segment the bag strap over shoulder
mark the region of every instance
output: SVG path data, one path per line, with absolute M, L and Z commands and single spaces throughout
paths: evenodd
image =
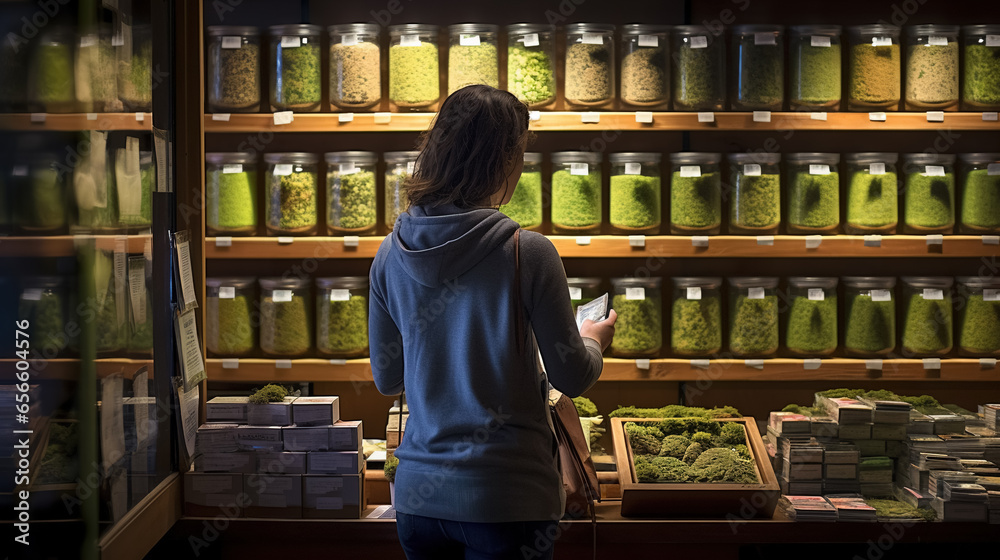
M 525 323 L 523 307 L 521 295 L 521 278 L 520 269 L 519 246 L 520 228 L 514 232 L 514 248 L 515 264 L 514 269 L 515 273 L 514 280 L 514 298 L 516 314 L 515 327 L 515 338 L 519 355 L 523 355 L 525 342 Z

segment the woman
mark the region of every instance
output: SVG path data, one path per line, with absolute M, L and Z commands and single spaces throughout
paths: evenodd
M 410 411 L 403 440 L 395 454 L 399 459 L 395 482 L 398 535 L 408 558 L 550 558 L 553 544 L 545 535 L 563 514 L 565 496 L 557 467 L 555 439 L 548 418 L 546 377 L 536 360 L 539 350 L 547 368 L 547 381 L 570 397 L 583 393 L 599 378 L 603 365 L 601 354 L 613 337 L 616 314 L 599 323 L 586 322 L 577 332 L 563 266 L 554 246 L 542 235 L 525 231 L 514 237 L 519 226 L 496 209 L 510 200 L 522 169 L 529 124 L 528 108 L 508 92 L 481 85 L 465 87 L 446 99 L 431 130 L 424 135 L 416 171 L 406 186 L 410 208 L 396 220 L 393 233 L 384 240 L 372 264 L 369 327 L 373 377 L 381 394 L 397 395 L 405 388 Z M 520 254 L 520 304 L 515 295 L 515 250 Z M 517 304 L 530 328 L 517 329 Z M 514 332 L 526 333 L 519 345 Z

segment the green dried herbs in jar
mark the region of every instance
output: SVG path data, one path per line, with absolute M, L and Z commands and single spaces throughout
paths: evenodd
M 686 235 L 714 235 L 720 232 L 722 219 L 721 196 L 721 174 L 719 166 L 721 155 L 717 153 L 678 152 L 670 155 L 672 173 L 671 177 L 670 194 L 671 233 Z
M 551 25 L 521 23 L 507 26 L 508 47 L 507 60 L 507 90 L 533 109 L 547 107 L 555 101 L 556 93 L 555 62 L 555 50 L 553 40 L 555 28 Z
M 891 25 L 874 24 L 849 27 L 850 52 L 849 63 L 848 109 L 862 111 L 875 109 L 896 110 L 900 101 L 901 67 L 899 28 Z
M 669 34 L 667 26 L 637 24 L 629 24 L 622 27 L 622 49 L 623 53 L 621 73 L 621 99 L 624 104 L 649 110 L 665 110 L 669 108 L 670 94 L 670 81 L 668 49 L 669 45 Z
M 439 73 L 438 27 L 433 25 L 411 24 L 390 26 L 389 71 L 389 97 L 392 104 L 399 108 L 411 110 L 436 110 L 438 101 L 441 95 Z
M 785 345 L 792 354 L 804 357 L 817 357 L 828 356 L 836 350 L 838 342 L 837 323 L 837 278 L 791 277 L 788 281 L 788 300 L 789 304 L 785 326 Z
M 981 111 L 986 110 L 997 111 L 1000 107 L 1000 38 L 1000 25 L 968 25 L 962 27 L 963 37 L 963 65 L 962 76 L 963 80 L 962 99 L 964 109 Z
M 732 45 L 732 52 L 734 63 L 730 97 L 734 110 L 743 111 L 763 110 L 776 111 L 781 110 L 784 99 L 784 29 L 782 25 L 738 25 L 733 28 Z
M 837 232 L 840 224 L 840 186 L 838 166 L 840 158 L 839 154 L 822 153 L 797 153 L 785 155 L 786 173 L 785 185 L 786 189 L 787 226 L 789 234 L 832 234 Z
M 121 112 L 122 106 L 117 94 L 117 64 L 115 50 L 112 44 L 113 35 L 110 26 L 101 26 L 97 33 L 89 32 L 80 35 L 76 52 L 75 94 L 78 106 L 77 110 L 88 112 Z
M 206 28 L 207 40 L 207 65 L 208 111 L 222 113 L 238 112 L 257 112 L 260 107 L 261 75 L 261 47 L 259 33 L 256 27 L 210 26 Z
M 99 357 L 112 355 L 126 347 L 128 332 L 126 325 L 127 313 L 125 308 L 120 308 L 116 294 L 120 291 L 124 292 L 126 288 L 124 280 L 120 285 L 115 273 L 113 252 L 99 250 L 95 252 L 94 269 L 95 300 L 86 303 L 86 307 L 94 314 L 93 327 L 96 337 L 96 350 Z M 128 296 L 126 292 L 121 301 L 127 305 Z
M 779 343 L 778 302 L 776 290 L 779 278 L 771 277 L 736 277 L 730 279 L 729 322 L 729 349 L 736 357 L 772 357 L 777 352 Z
M 648 357 L 657 355 L 662 345 L 662 311 L 661 278 L 615 278 L 611 280 L 613 288 L 612 307 L 618 314 L 615 336 L 611 344 L 612 354 L 617 357 Z
M 18 230 L 29 235 L 56 234 L 64 230 L 67 224 L 66 176 L 54 154 L 36 154 L 28 157 L 28 164 L 19 163 L 12 166 L 10 191 L 14 194 L 16 202 L 13 217 Z
M 929 357 L 945 355 L 951 350 L 953 327 L 951 288 L 954 280 L 949 277 L 903 277 L 905 310 L 903 322 L 902 349 L 905 357 Z
M 594 277 L 568 277 L 567 282 L 571 304 L 573 308 L 574 317 L 578 306 L 583 305 L 592 301 L 601 295 L 600 289 L 601 279 Z
M 896 171 L 897 154 L 893 153 L 866 152 L 846 154 L 847 197 L 845 228 L 846 232 L 852 234 L 890 234 L 895 233 L 898 220 L 898 179 Z
M 841 100 L 841 43 L 842 27 L 835 25 L 798 25 L 789 28 L 789 83 L 790 105 L 793 110 L 825 110 L 838 108 Z
M 32 354 L 44 359 L 55 358 L 66 349 L 69 342 L 67 327 L 67 312 L 68 306 L 66 282 L 64 278 L 53 276 L 24 277 L 17 312 L 19 321 L 28 321 L 28 329 L 19 329 L 27 332 L 30 337 L 30 347 Z
M 299 152 L 265 154 L 264 160 L 267 165 L 265 192 L 265 224 L 269 233 L 273 235 L 313 235 L 317 228 L 317 196 L 318 192 L 317 177 L 317 165 L 318 157 L 314 154 Z
M 905 98 L 906 108 L 911 110 L 944 109 L 957 108 L 959 100 L 959 25 L 917 25 L 907 27 L 907 47 L 905 89 Z
M 236 236 L 241 235 L 253 235 L 257 228 L 257 163 L 254 154 L 235 152 L 206 153 L 206 190 L 205 194 L 206 210 L 206 228 L 208 235 Z
M 376 165 L 379 157 L 374 152 L 349 151 L 347 152 L 331 152 L 324 155 L 327 165 L 327 211 L 326 215 L 327 231 L 328 235 L 366 235 L 374 233 L 377 222 L 376 183 Z
M 781 220 L 780 180 L 779 167 L 781 153 L 737 153 L 728 155 L 730 170 L 730 216 L 729 227 L 731 233 L 756 235 L 773 234 L 777 233 Z
M 224 357 L 240 357 L 249 355 L 256 349 L 260 316 L 259 312 L 256 308 L 255 289 L 256 280 L 251 277 L 206 277 L 206 317 L 205 321 L 207 350 L 214 355 Z
M 661 217 L 661 186 L 660 171 L 661 153 L 624 152 L 609 155 L 611 169 L 609 201 L 610 205 L 610 224 L 616 233 L 657 235 L 660 231 Z
M 331 109 L 349 111 L 357 109 L 373 108 L 381 102 L 381 38 L 380 25 L 373 23 L 357 23 L 328 26 L 329 42 L 329 88 Z
M 469 23 L 449 25 L 448 30 L 449 35 L 448 66 L 448 95 L 465 86 L 477 84 L 484 84 L 495 88 L 499 87 L 498 55 L 497 44 L 498 26 L 491 24 L 482 24 Z
M 854 357 L 876 357 L 890 354 L 896 347 L 896 313 L 893 291 L 897 280 L 892 277 L 844 277 L 843 281 L 845 301 L 844 320 L 845 330 L 844 345 L 847 355 Z
M 600 166 L 601 154 L 590 152 L 558 152 L 552 154 L 552 213 L 551 217 L 553 232 L 559 234 L 594 234 L 600 232 L 602 220 L 602 179 Z
M 673 353 L 682 356 L 701 356 L 706 357 L 717 353 L 722 349 L 721 290 L 722 279 L 715 277 L 675 277 L 672 304 L 671 347 Z
M 579 23 L 566 25 L 565 81 L 564 85 L 566 102 L 570 107 L 587 108 L 602 108 L 611 106 L 615 96 L 614 38 L 615 26 L 602 24 Z
M 317 316 L 317 348 L 322 354 L 336 358 L 349 358 L 362 357 L 368 355 L 368 277 L 332 277 L 316 279 L 317 297 L 316 302 Z
M 311 347 L 313 338 L 312 320 L 314 307 L 308 280 L 293 278 L 268 277 L 260 279 L 260 349 L 272 356 L 296 357 L 305 355 Z
M 715 35 L 712 31 L 701 25 L 684 25 L 674 27 L 672 35 L 672 49 L 674 60 L 672 67 L 673 109 L 680 111 L 722 111 L 726 104 L 726 62 L 725 41 L 723 37 Z
M 542 155 L 539 153 L 529 152 L 524 154 L 524 164 L 522 172 L 509 202 L 500 207 L 500 211 L 516 222 L 522 228 L 532 230 L 538 230 L 542 224 L 543 220 L 542 186 L 541 169 Z
M 124 44 L 119 47 L 118 68 L 118 91 L 119 97 L 127 110 L 134 111 L 150 111 L 152 107 L 152 28 L 146 25 L 132 27 L 129 34 L 124 35 Z
M 321 26 L 303 24 L 269 26 L 270 54 L 269 64 L 270 82 L 270 105 L 272 111 L 285 111 L 310 112 L 319 111 L 321 104 L 321 60 L 320 35 L 322 30 Z
M 414 151 L 402 151 L 400 152 L 385 152 L 384 157 L 386 164 L 384 183 L 384 223 L 388 230 L 392 230 L 399 215 L 408 208 L 408 200 L 405 187 L 405 182 L 415 171 L 417 158 L 420 152 Z
M 986 279 L 975 277 L 958 277 L 958 294 L 962 303 L 959 307 L 958 328 L 958 344 L 960 353 L 965 356 L 988 357 L 1000 357 L 1000 281 L 994 278 Z
M 945 234 L 952 234 L 955 218 L 955 190 L 954 163 L 956 158 L 955 154 L 936 154 L 918 153 L 904 155 L 905 170 L 904 211 L 905 233 L 926 234 L 940 233 Z
M 75 109 L 74 72 L 74 35 L 69 29 L 58 28 L 44 34 L 34 48 L 33 64 L 31 68 L 32 82 L 30 101 L 44 111 L 53 113 L 70 112 Z
M 960 228 L 963 233 L 983 234 L 1000 232 L 1000 153 L 973 153 L 960 155 L 961 163 L 961 201 Z

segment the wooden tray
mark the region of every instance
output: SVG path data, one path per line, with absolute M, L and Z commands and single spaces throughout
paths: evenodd
M 756 484 L 712 483 L 639 483 L 636 479 L 631 448 L 627 442 L 624 427 L 625 422 L 660 422 L 659 418 L 611 418 L 614 452 L 622 493 L 621 515 L 627 517 L 705 518 L 747 519 L 764 517 L 771 518 L 780 496 L 779 484 L 772 468 L 764 445 L 752 417 L 737 418 L 719 418 L 719 422 L 737 422 L 743 425 L 747 438 L 747 446 L 753 459 L 761 483 Z

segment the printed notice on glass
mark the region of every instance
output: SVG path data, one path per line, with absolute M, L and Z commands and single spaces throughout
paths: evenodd
M 579 175 L 581 176 L 589 174 L 589 164 L 585 163 L 570 163 L 570 169 L 571 175 Z
M 685 178 L 694 178 L 701 177 L 701 169 L 699 165 L 695 165 L 693 166 L 681 166 L 679 171 L 680 177 Z
M 892 37 L 872 37 L 872 45 L 875 47 L 881 47 L 892 46 Z
M 173 235 L 176 262 L 175 272 L 176 280 L 180 287 L 180 291 L 177 295 L 181 311 L 187 311 L 198 307 L 197 299 L 193 277 L 190 249 L 190 234 L 187 230 L 178 232 Z
M 460 34 L 460 46 L 480 46 L 480 36 L 477 34 Z
M 222 36 L 221 49 L 238 49 L 242 47 L 242 38 L 239 36 Z
M 243 168 L 242 164 L 224 164 L 222 170 L 223 174 L 235 174 L 243 172 Z
M 830 175 L 830 170 L 829 165 L 809 164 L 809 173 L 812 175 Z
M 699 123 L 715 123 L 714 112 L 698 112 L 697 118 Z
M 177 339 L 177 347 L 183 381 L 185 389 L 189 391 L 206 379 L 206 375 L 203 358 L 200 346 L 196 320 L 196 314 L 194 310 L 175 313 L 175 335 Z
M 987 175 L 992 176 L 1000 175 L 1000 163 L 991 163 L 987 165 Z
M 642 167 L 640 163 L 634 162 L 625 163 L 624 169 L 625 175 L 637 175 L 641 174 Z
M 658 37 L 655 35 L 639 35 L 637 43 L 639 47 L 658 48 Z
M 928 45 L 933 46 L 948 46 L 948 38 L 944 36 L 929 36 L 927 42 Z
M 831 47 L 831 38 L 826 36 L 814 36 L 816 35 L 810 37 L 810 47 Z
M 686 287 L 686 300 L 702 300 L 702 287 Z
M 200 388 L 197 384 L 190 389 L 185 389 L 182 384 L 178 384 L 176 388 L 180 411 L 179 419 L 184 439 L 184 447 L 188 458 L 193 458 L 195 451 L 195 445 L 197 430 L 199 425 L 198 419 L 200 396 Z
M 807 292 L 807 296 L 810 301 L 825 301 L 825 295 L 823 289 L 819 288 L 809 288 Z
M 930 166 L 925 166 L 925 171 L 923 175 L 930 177 L 945 177 L 945 170 L 944 166 Z
M 763 300 L 765 296 L 765 289 L 760 287 L 748 288 L 747 299 L 754 300 Z
M 707 36 L 694 36 L 690 38 L 690 48 L 694 49 L 707 48 L 708 44 Z
M 273 174 L 277 176 L 284 176 L 291 175 L 293 171 L 293 164 L 274 164 Z
M 145 271 L 145 257 L 139 256 L 128 258 L 128 266 L 129 270 L 128 279 L 132 313 L 132 324 L 133 328 L 146 323 L 146 298 Z
M 523 47 L 534 47 L 539 45 L 539 37 L 537 33 L 533 33 L 524 35 L 517 41 L 523 43 Z
M 224 286 L 219 288 L 219 292 L 218 295 L 219 299 L 235 299 L 235 287 L 229 286 Z
M 272 295 L 272 301 L 275 303 L 287 303 L 292 301 L 293 294 L 292 290 L 273 290 Z
M 755 46 L 760 45 L 776 45 L 776 37 L 774 33 L 768 32 L 762 33 L 754 33 L 754 40 Z
M 869 166 L 869 175 L 885 175 L 885 163 L 870 163 Z
M 355 33 L 348 34 L 341 34 L 341 44 L 344 46 L 354 46 L 358 44 L 358 35 Z
M 985 47 L 1000 47 L 1000 35 L 991 35 L 987 34 L 985 40 Z
M 330 289 L 330 296 L 329 300 L 332 302 L 336 302 L 349 301 L 351 298 L 350 290 L 346 289 Z
M 282 36 L 280 42 L 281 48 L 298 48 L 302 45 L 302 41 L 300 37 L 288 36 Z
M 761 176 L 761 166 L 758 164 L 743 164 L 743 174 L 746 176 Z
M 603 35 L 599 33 L 583 33 L 581 40 L 583 44 L 599 45 L 603 45 Z
M 983 289 L 983 301 L 993 302 L 1000 301 L 1000 289 Z
M 923 299 L 928 300 L 943 300 L 943 290 L 939 289 L 923 289 L 922 294 Z
M 873 302 L 888 302 L 892 300 L 891 294 L 891 290 L 885 289 L 875 289 L 870 291 L 870 296 Z
M 339 171 L 340 175 L 346 175 L 355 174 L 361 170 L 356 166 L 354 162 L 350 163 L 343 163 L 339 164 Z
M 419 35 L 402 35 L 400 38 L 400 47 L 417 47 L 421 46 Z
M 640 287 L 631 287 L 626 289 L 626 300 L 645 300 L 645 293 L 644 288 Z

